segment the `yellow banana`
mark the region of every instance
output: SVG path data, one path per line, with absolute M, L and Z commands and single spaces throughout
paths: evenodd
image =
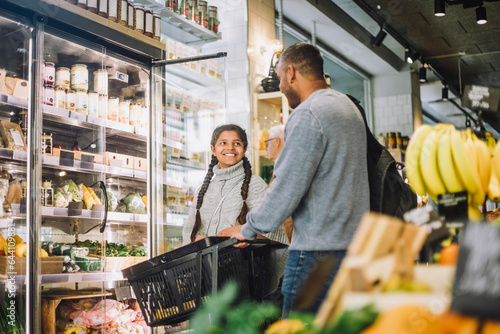
M 495 171 L 497 176 L 500 176 L 500 139 L 495 146 L 493 158 L 494 162 L 493 167 L 494 165 Z
M 458 170 L 454 163 L 451 148 L 451 130 L 447 130 L 440 138 L 437 156 L 438 166 L 439 171 L 447 192 L 451 193 L 458 192 L 466 190 L 458 174 Z
M 487 195 L 489 200 L 493 202 L 500 202 L 500 183 L 497 176 L 495 165 L 495 162 L 492 158 L 492 165 L 490 179 L 488 186 L 488 190 Z
M 477 192 L 470 192 L 471 198 L 471 204 L 479 206 L 483 204 L 485 200 L 485 190 L 483 189 L 482 182 L 480 177 L 478 155 L 475 148 L 475 145 L 472 138 L 472 131 L 468 128 L 463 135 L 464 140 L 464 144 L 468 159 L 471 163 L 473 173 L 474 181 L 477 185 Z
M 408 178 L 408 181 L 413 190 L 419 195 L 423 196 L 427 193 L 422 177 L 420 169 L 420 155 L 424 140 L 427 136 L 433 129 L 430 125 L 424 124 L 417 129 L 414 133 L 409 143 L 405 156 L 406 174 Z
M 451 141 L 452 153 L 454 164 L 457 168 L 459 176 L 463 184 L 469 193 L 472 194 L 478 191 L 478 184 L 475 180 L 471 162 L 468 159 L 467 154 L 465 148 L 465 144 L 461 136 L 459 131 L 453 130 L 451 132 Z
M 486 132 L 486 143 L 492 157 L 494 154 L 494 150 L 496 145 L 496 141 L 492 133 L 490 132 Z
M 480 139 L 473 133 L 471 133 L 472 140 L 473 140 L 477 156 L 478 169 L 481 181 L 482 186 L 484 191 L 487 192 L 488 186 L 490 180 L 491 170 L 491 155 L 489 150 L 485 142 Z
M 421 173 L 425 186 L 430 197 L 436 202 L 438 201 L 437 196 L 440 194 L 446 193 L 446 189 L 438 169 L 437 156 L 440 138 L 446 130 L 442 129 L 431 131 L 424 140 L 420 157 L 420 163 Z
M 479 207 L 473 204 L 469 204 L 468 207 L 468 216 L 469 220 L 474 222 L 478 222 L 482 221 L 484 217 L 483 216 L 482 212 L 479 209 Z

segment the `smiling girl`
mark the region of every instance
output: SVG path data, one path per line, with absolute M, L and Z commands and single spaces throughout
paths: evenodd
M 246 214 L 260 204 L 267 189 L 267 185 L 263 179 L 256 175 L 252 175 L 251 166 L 245 155 L 248 144 L 247 135 L 241 127 L 233 124 L 226 124 L 216 128 L 212 134 L 211 143 L 212 159 L 203 183 L 194 200 L 197 206 L 192 206 L 187 220 L 183 228 L 183 244 L 187 244 L 207 236 L 229 236 L 233 230 L 239 230 L 246 221 Z M 277 242 L 288 244 L 288 240 L 283 228 L 263 236 Z

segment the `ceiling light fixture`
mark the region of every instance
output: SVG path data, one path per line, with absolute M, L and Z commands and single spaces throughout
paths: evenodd
M 446 86 L 442 88 L 442 100 L 444 101 L 448 101 L 449 97 L 448 99 L 448 89 Z
M 480 25 L 487 23 L 486 8 L 481 6 L 476 8 L 476 16 L 477 24 L 482 24 Z
M 435 7 L 435 13 L 434 15 L 439 17 L 441 16 L 445 16 L 445 0 L 436 0 L 434 1 Z
M 424 83 L 427 82 L 426 73 L 426 68 L 423 66 L 422 66 L 419 71 L 419 81 L 420 83 Z
M 408 64 L 412 64 L 413 63 L 412 54 L 411 56 L 411 51 L 408 49 L 406 49 L 405 52 L 405 60 Z
M 372 44 L 378 47 L 380 46 L 387 35 L 387 32 L 384 31 L 383 27 L 381 27 L 380 30 L 377 35 L 372 41 Z

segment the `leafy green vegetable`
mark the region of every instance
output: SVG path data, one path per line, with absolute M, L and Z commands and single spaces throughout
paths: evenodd
M 147 209 L 145 204 L 142 200 L 141 195 L 136 193 L 132 193 L 121 199 L 120 204 L 124 204 L 126 207 L 126 212 L 130 213 L 139 214 L 145 214 L 147 213 Z
M 332 326 L 328 326 L 321 331 L 321 334 L 359 334 L 365 329 L 373 324 L 378 317 L 378 313 L 375 309 L 374 305 L 370 304 L 361 308 L 352 310 L 347 310 L 342 313 L 335 321 Z
M 72 194 L 72 200 L 76 202 L 81 202 L 83 199 L 83 195 L 80 189 L 73 180 L 69 179 L 71 180 L 66 180 L 59 186 L 66 192 Z

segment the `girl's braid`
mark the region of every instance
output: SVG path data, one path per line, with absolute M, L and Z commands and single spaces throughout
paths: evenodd
M 248 209 L 248 205 L 247 207 L 246 201 L 248 194 L 249 186 L 252 174 L 251 170 L 251 166 L 247 158 L 243 156 L 243 163 L 245 174 L 244 180 L 241 189 L 241 194 L 243 201 L 243 205 L 240 213 L 237 219 L 237 220 L 240 225 L 244 225 L 246 222 L 246 216 L 249 210 Z

